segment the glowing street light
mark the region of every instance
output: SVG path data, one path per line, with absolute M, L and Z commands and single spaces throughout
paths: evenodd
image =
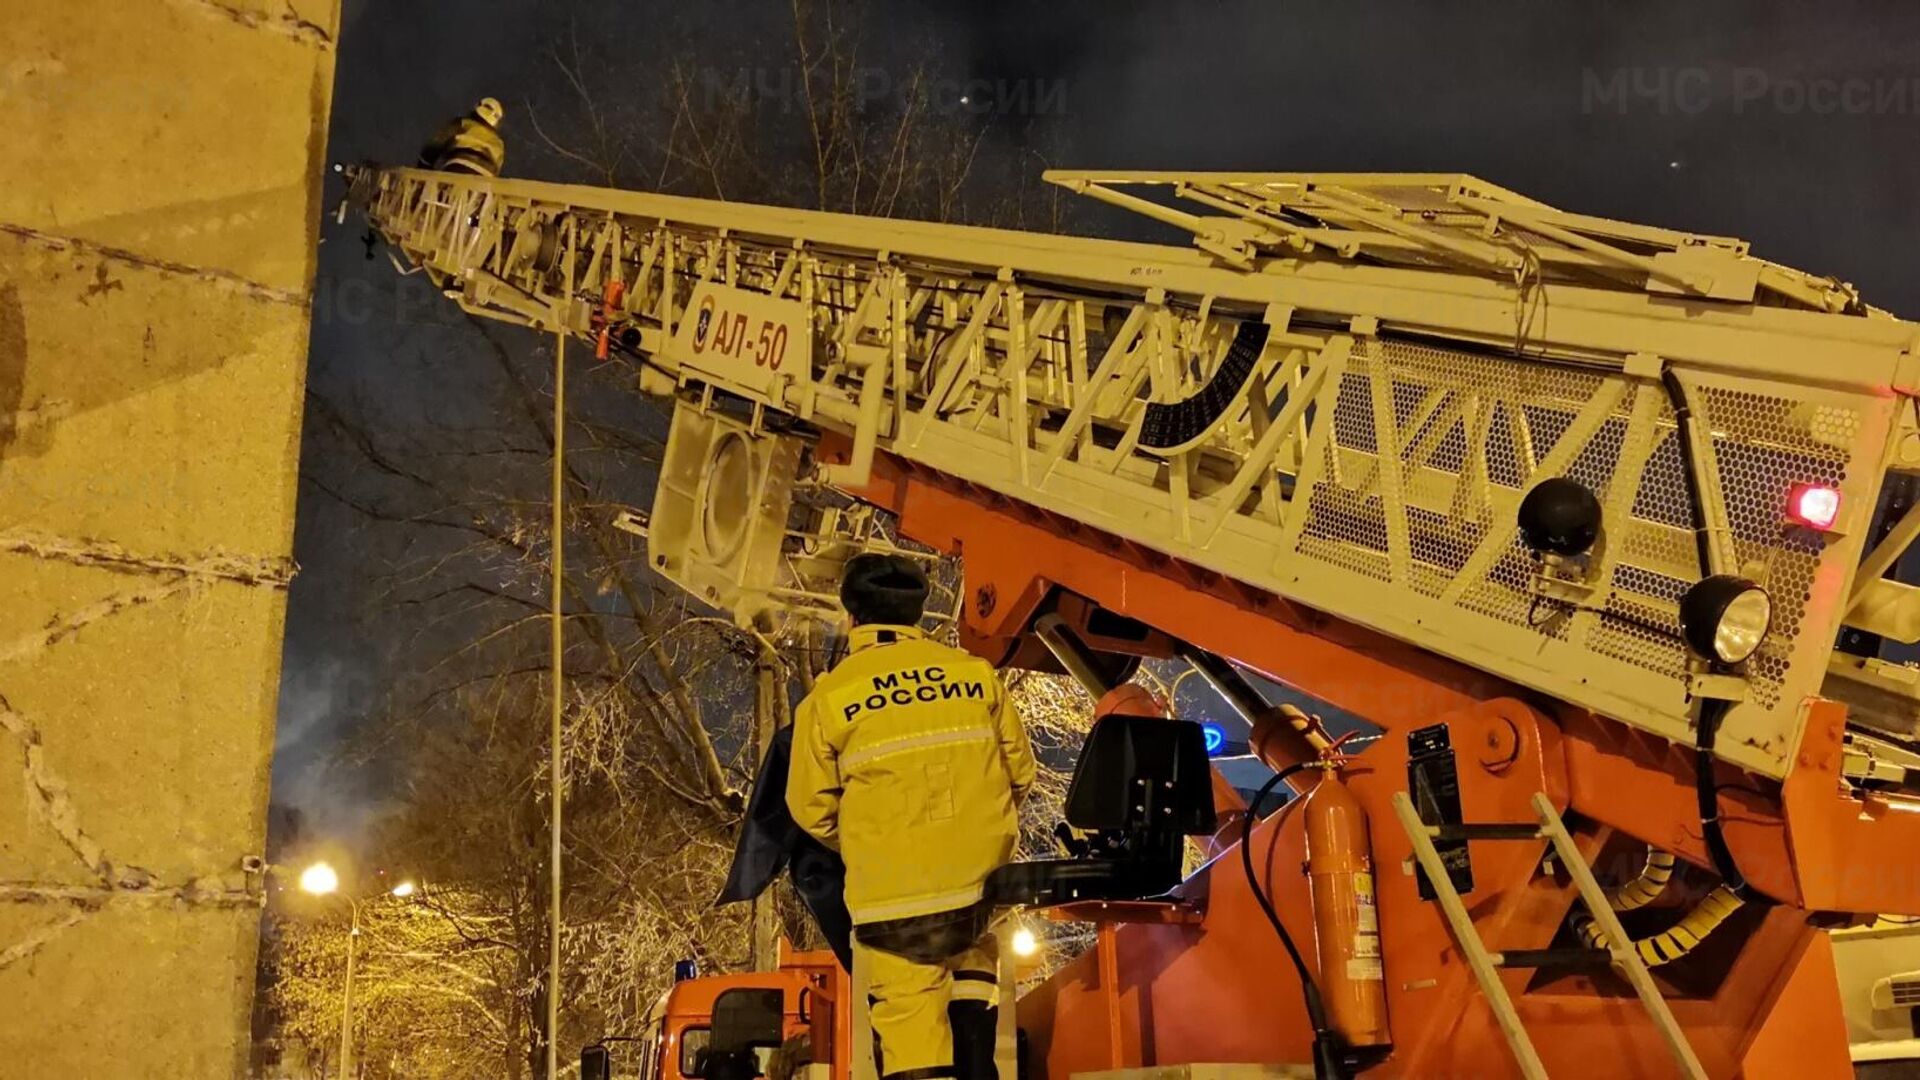
M 1019 928 L 1014 932 L 1011 942 L 1011 949 L 1015 955 L 1023 958 L 1033 956 L 1038 952 L 1039 944 L 1037 937 L 1031 929 L 1023 926 Z
M 359 900 L 347 894 L 351 918 L 347 947 L 340 1041 L 340 1074 L 342 1080 L 351 1075 L 353 985 L 357 939 L 360 934 L 360 915 Z M 316 896 L 336 894 L 340 886 L 339 874 L 326 862 L 316 862 L 303 870 L 298 878 L 301 890 Z M 387 890 L 392 897 L 405 898 L 414 894 L 417 888 L 414 882 L 405 879 Z
M 346 954 L 346 965 L 342 1007 L 340 1045 L 340 1076 L 343 1080 L 352 1075 L 352 1011 L 357 939 L 360 935 L 360 901 L 369 897 L 341 894 L 348 904 L 351 915 Z M 320 860 L 301 870 L 298 880 L 299 888 L 309 894 L 322 897 L 339 893 L 341 884 L 339 874 L 329 863 Z M 405 899 L 414 895 L 419 887 L 411 880 L 402 880 L 386 890 L 389 896 Z
M 318 862 L 304 869 L 299 877 L 299 886 L 303 891 L 315 895 L 326 895 L 335 892 L 339 886 L 339 879 L 335 870 L 327 862 Z

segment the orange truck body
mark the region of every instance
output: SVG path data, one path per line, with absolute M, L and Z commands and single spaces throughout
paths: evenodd
M 810 1036 L 814 1062 L 832 1062 L 835 1077 L 847 1076 L 850 1012 L 839 1004 L 847 1000 L 848 979 L 829 950 L 793 950 L 783 939 L 775 970 L 703 976 L 677 981 L 663 993 L 643 1019 L 642 1029 L 619 1059 L 638 1063 L 637 1074 L 645 1080 L 699 1080 L 690 1071 L 695 1053 L 705 1044 L 704 1036 L 710 1028 L 717 999 L 736 989 L 778 989 L 783 992 L 784 1037 Z M 633 1075 L 634 1068 L 618 1069 L 617 1075 Z

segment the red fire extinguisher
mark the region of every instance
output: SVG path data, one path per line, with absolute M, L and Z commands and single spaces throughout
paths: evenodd
M 1364 807 L 1340 779 L 1338 767 L 1330 762 L 1304 801 L 1307 862 L 1319 964 L 1319 985 L 1330 1023 L 1351 1046 L 1377 1046 L 1391 1042 L 1387 1016 L 1379 918 L 1371 861 L 1367 819 Z

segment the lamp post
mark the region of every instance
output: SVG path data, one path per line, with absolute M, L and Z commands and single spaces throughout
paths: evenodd
M 348 1080 L 351 1074 L 352 993 L 360 915 L 359 899 L 348 894 L 341 894 L 349 904 L 351 915 L 343 997 L 339 1059 L 339 1080 Z M 328 863 L 320 862 L 307 867 L 299 877 L 300 887 L 311 895 L 323 896 L 335 893 L 339 887 L 338 875 Z M 402 881 L 387 891 L 389 895 L 402 898 L 412 895 L 416 888 L 411 881 Z

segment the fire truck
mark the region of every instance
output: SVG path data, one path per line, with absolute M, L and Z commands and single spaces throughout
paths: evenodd
M 744 1074 L 795 1077 L 816 1062 L 833 1075 L 849 1076 L 848 1052 L 853 1043 L 846 974 L 830 950 L 794 951 L 783 940 L 775 968 L 770 971 L 698 976 L 687 960 L 676 964 L 674 982 L 639 1020 L 635 1034 L 610 1036 L 581 1050 L 581 1080 L 606 1080 L 617 1075 L 647 1080 L 688 1080 L 725 1075 L 725 1055 L 744 1056 L 749 1068 Z
M 1076 771 L 1066 817 L 1101 842 L 996 874 L 997 902 L 1094 924 L 1096 945 L 1002 1011 L 1001 1067 L 1059 1079 L 1076 1074 L 1809 1077 L 1846 1075 L 1849 1049 L 1829 929 L 1920 912 L 1920 669 L 1879 657 L 1881 643 L 1920 641 L 1920 592 L 1890 573 L 1920 531 L 1917 327 L 1868 305 L 1848 284 L 1755 257 L 1745 241 L 1566 212 L 1467 175 L 1050 171 L 1048 181 L 1148 219 L 1172 239 L 1151 243 L 873 218 L 431 170 L 354 166 L 348 195 L 405 270 L 420 269 L 463 310 L 552 333 L 673 405 L 671 436 L 651 511 L 631 514 L 656 573 L 773 637 L 833 613 L 831 579 L 845 556 L 903 536 L 964 565 L 960 643 L 1000 664 L 1103 679 L 1137 658 L 1186 658 L 1248 717 L 1257 754 L 1303 796 L 1264 816 L 1208 768 L 1198 729 L 1122 692 L 1106 696 Z M 781 988 L 781 998 L 667 1006 L 646 1069 L 687 1077 L 690 1018 L 710 1018 L 709 1070 L 764 1068 L 737 1054 L 806 1032 L 818 1070 L 871 1076 L 851 992 L 806 965 L 734 989 Z M 1380 729 L 1363 751 L 1264 701 L 1249 672 L 1338 707 Z M 1206 862 L 1183 878 L 1178 853 L 1192 843 Z

